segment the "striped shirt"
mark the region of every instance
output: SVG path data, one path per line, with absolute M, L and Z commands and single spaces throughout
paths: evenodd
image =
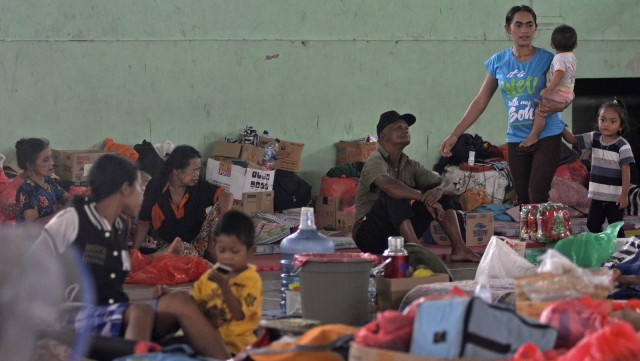
M 621 166 L 635 163 L 634 157 L 630 145 L 623 137 L 619 137 L 610 143 L 602 143 L 602 134 L 598 132 L 591 132 L 577 136 L 578 144 L 579 149 L 592 149 L 592 160 L 589 187 L 589 198 L 602 201 L 606 201 L 617 202 L 622 190 L 622 175 Z

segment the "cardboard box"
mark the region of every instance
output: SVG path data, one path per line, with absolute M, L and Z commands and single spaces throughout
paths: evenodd
M 449 282 L 450 280 L 448 274 L 435 274 L 427 277 L 407 278 L 400 278 L 392 279 L 379 277 L 375 278 L 376 288 L 376 303 L 380 311 L 388 309 L 398 309 L 406 294 L 418 285 L 445 282 Z
M 223 141 L 215 141 L 213 145 L 212 154 L 212 158 L 220 161 L 243 160 L 251 165 L 258 166 L 262 164 L 264 148 L 259 147 L 248 144 L 230 143 Z
M 487 245 L 494 233 L 493 218 L 493 213 L 489 212 L 477 213 L 470 212 L 465 213 L 464 220 L 465 231 L 463 235 L 466 245 L 471 246 L 478 246 Z M 433 221 L 430 225 L 430 230 L 432 237 L 437 244 L 444 245 L 451 245 L 449 238 L 444 233 L 438 222 Z
M 241 204 L 234 205 L 233 209 L 243 212 L 251 217 L 257 213 L 273 213 L 274 211 L 273 205 L 274 195 L 274 191 L 267 191 L 265 192 L 247 192 L 243 193 L 242 198 Z
M 87 185 L 89 172 L 94 162 L 101 156 L 108 153 L 97 150 L 52 150 L 52 156 L 54 163 L 54 171 L 57 176 L 64 180 L 71 181 L 75 185 Z
M 336 144 L 337 152 L 337 164 L 349 163 L 358 162 L 364 162 L 368 159 L 369 155 L 377 149 L 377 142 L 355 142 L 341 141 Z
M 301 161 L 301 155 L 304 147 L 304 143 L 293 142 L 280 139 L 279 150 L 277 154 L 277 159 L 275 165 L 275 169 L 279 169 L 294 172 L 299 172 Z M 264 147 L 268 143 L 274 139 L 261 136 L 259 138 L 259 146 Z
M 355 213 L 342 211 L 342 206 L 339 198 L 333 197 L 321 197 L 323 196 L 317 198 L 316 204 L 316 208 L 314 212 L 316 219 L 316 225 L 319 229 L 334 230 L 339 230 L 350 231 L 355 221 Z
M 351 343 L 348 360 L 351 361 L 483 361 L 478 359 L 467 359 L 457 358 L 453 359 L 449 358 L 445 359 L 414 355 L 409 353 L 373 348 Z M 488 361 L 490 360 L 483 360 Z
M 262 169 L 252 168 L 245 168 L 226 161 L 219 161 L 211 158 L 207 160 L 206 171 L 206 180 L 226 188 L 233 194 L 234 199 L 241 200 L 244 192 L 264 192 L 271 191 L 273 187 L 275 172 Z

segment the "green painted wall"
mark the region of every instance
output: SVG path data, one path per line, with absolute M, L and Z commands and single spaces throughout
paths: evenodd
M 483 61 L 493 53 L 510 45 L 502 26 L 506 11 L 514 2 L 491 0 L 392 0 L 311 1 L 295 0 L 194 1 L 130 0 L 0 0 L 0 152 L 12 157 L 14 142 L 24 136 L 45 136 L 56 149 L 86 149 L 95 147 L 107 136 L 121 143 L 134 144 L 146 139 L 159 144 L 170 138 L 175 144 L 189 143 L 208 155 L 213 140 L 236 135 L 247 123 L 287 140 L 305 142 L 301 174 L 318 192 L 320 177 L 335 163 L 335 141 L 373 134 L 379 113 L 391 109 L 414 113 L 419 120 L 412 129 L 413 142 L 406 152 L 429 166 L 437 160 L 439 144 L 460 118 L 485 76 Z M 640 77 L 640 5 L 639 1 L 548 0 L 527 2 L 538 12 L 537 46 L 548 47 L 551 28 L 563 22 L 573 25 L 579 33 L 578 77 Z M 497 144 L 503 144 L 506 124 L 502 101 L 497 95 L 478 123 L 470 130 Z

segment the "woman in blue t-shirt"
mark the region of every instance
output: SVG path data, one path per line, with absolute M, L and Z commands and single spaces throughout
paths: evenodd
M 559 113 L 568 106 L 551 100 L 541 101 L 540 92 L 546 85 L 546 74 L 554 54 L 542 48 L 534 47 L 532 43 L 537 29 L 537 17 L 532 8 L 523 5 L 511 7 L 506 16 L 505 30 L 513 43 L 512 47 L 495 54 L 485 62 L 487 74 L 479 92 L 471 103 L 460 121 L 447 138 L 442 143 L 440 149 L 441 155 L 447 157 L 451 156 L 451 150 L 460 136 L 479 118 L 486 108 L 496 90 L 500 88 L 508 115 L 507 139 L 508 147 L 508 159 L 519 204 L 528 203 L 542 203 L 548 201 L 550 187 L 559 157 L 562 133 L 564 126 Z M 520 143 L 530 134 L 534 120 L 536 106 L 548 114 L 545 126 L 540 135 L 538 142 L 528 147 L 521 147 Z

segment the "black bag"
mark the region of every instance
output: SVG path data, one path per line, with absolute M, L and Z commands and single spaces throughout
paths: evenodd
M 276 168 L 273 188 L 274 194 L 274 211 L 281 211 L 292 208 L 296 208 L 305 206 L 309 204 L 311 200 L 311 191 L 312 187 L 305 181 L 293 172 L 277 169 Z
M 137 162 L 140 169 L 153 177 L 155 177 L 159 175 L 163 164 L 163 160 L 158 154 L 153 145 L 153 144 L 145 140 L 140 144 L 136 144 L 133 148 L 139 155 Z
M 492 153 L 489 148 L 485 148 L 484 143 L 485 143 L 480 135 L 476 134 L 473 136 L 467 133 L 463 133 L 459 138 L 451 150 L 452 156 L 450 157 L 441 157 L 438 163 L 432 169 L 438 173 L 442 173 L 447 165 L 451 164 L 457 166 L 461 163 L 468 161 L 469 151 L 475 151 L 475 160 L 482 160 L 492 158 Z

